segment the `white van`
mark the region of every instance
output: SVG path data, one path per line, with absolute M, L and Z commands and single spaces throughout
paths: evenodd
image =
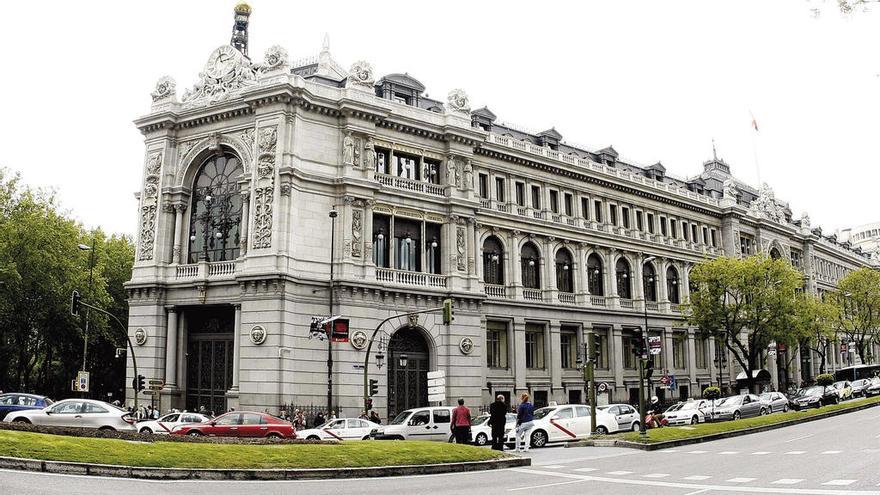
M 387 425 L 380 426 L 371 435 L 374 439 L 397 440 L 418 440 L 449 441 L 451 434 L 451 414 L 454 407 L 444 406 L 426 407 L 409 409 L 400 413 Z

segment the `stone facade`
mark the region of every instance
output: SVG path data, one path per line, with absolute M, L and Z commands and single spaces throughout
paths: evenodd
M 486 108 L 472 110 L 464 90 L 452 90 L 446 103 L 424 97 L 422 84 L 404 73 L 375 79 L 369 62 L 356 62 L 350 74 L 331 58 L 327 41 L 318 57 L 290 63 L 284 48 L 270 47 L 263 63 L 254 63 L 227 45 L 212 54 L 197 84 L 178 101 L 175 81 L 163 76 L 153 93 L 152 111 L 135 122 L 146 139 L 137 258 L 130 283 L 130 335 L 142 329 L 147 337 L 136 349 L 140 375 L 165 380 L 161 407 L 276 409 L 283 404 L 326 404 L 328 342 L 309 337 L 312 317 L 328 315 L 331 251 L 334 266 L 333 313 L 350 319 L 350 334 L 371 332 L 384 319 L 397 313 L 440 307 L 445 297 L 455 300 L 455 321 L 447 328 L 437 313 L 392 319 L 381 328 L 382 342 L 390 344 L 399 329 L 412 328 L 427 347 L 422 370 L 410 369 L 418 382 L 427 370 L 446 371 L 448 400 L 463 396 L 469 405 L 488 403 L 493 394 L 529 391 L 540 401 L 581 401 L 585 384 L 576 359 L 589 331 L 602 336 L 604 357 L 597 376 L 609 389 L 599 400 L 627 401 L 637 377 L 626 350 L 628 332 L 645 326 L 664 339 L 660 367 L 676 377 L 681 395 L 697 395 L 705 385 L 734 381 L 737 371 L 728 359 L 722 375 L 713 344 L 695 338 L 695 329 L 682 327 L 681 306 L 687 302 L 688 268 L 708 256 L 768 253 L 789 259 L 805 273 L 809 290 L 828 290 L 843 273 L 868 263 L 868 259 L 824 236 L 805 217 L 795 220 L 767 186 L 756 190 L 730 176 L 729 166 L 717 157 L 706 162 L 701 176 L 687 182 L 667 176 L 661 163 L 643 168 L 622 160 L 611 147 L 596 151 L 566 144 L 556 129 L 532 134 L 502 123 Z M 206 206 L 196 181 L 204 164 L 221 156 L 237 158 L 242 167 L 232 184 L 241 195 L 236 240 L 220 218 L 198 216 Z M 356 415 L 362 408 L 364 348 L 353 341 L 332 343 L 334 405 L 345 415 Z M 380 370 L 370 356 L 369 376 L 380 381 L 374 404 L 383 416 L 423 400 L 423 383 L 404 386 L 418 388 L 418 395 L 390 403 L 392 368 L 401 371 L 400 354 L 376 344 L 390 358 Z M 653 270 L 651 294 L 645 294 L 644 270 Z M 211 242 L 235 256 L 219 261 Z M 645 269 L 642 260 L 655 257 Z

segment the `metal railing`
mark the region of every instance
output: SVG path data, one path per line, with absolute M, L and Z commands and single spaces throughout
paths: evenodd
M 376 273 L 376 279 L 381 282 L 386 282 L 404 285 L 429 287 L 436 288 L 445 288 L 447 285 L 447 276 L 443 275 L 384 268 L 377 268 Z

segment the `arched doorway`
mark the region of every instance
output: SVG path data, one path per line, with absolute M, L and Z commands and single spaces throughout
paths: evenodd
M 395 332 L 390 339 L 388 347 L 388 408 L 389 418 L 394 418 L 398 413 L 411 408 L 428 406 L 427 379 L 427 373 L 429 369 L 429 350 L 427 342 L 419 329 L 410 326 L 402 328 Z
M 211 306 L 207 307 L 187 308 L 184 311 L 187 331 L 186 360 L 186 408 L 191 411 L 197 411 L 202 407 L 218 415 L 227 411 L 226 394 L 232 384 L 233 358 L 234 307 L 230 306 Z

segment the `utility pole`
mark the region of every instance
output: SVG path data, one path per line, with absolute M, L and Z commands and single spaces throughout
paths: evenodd
M 328 213 L 331 220 L 331 239 L 330 262 L 329 297 L 329 318 L 333 318 L 334 302 L 334 273 L 335 251 L 335 225 L 338 214 L 335 207 Z M 333 373 L 332 330 L 335 324 L 334 322 L 329 322 L 327 329 L 328 352 L 327 365 L 327 387 L 327 414 L 331 416 L 333 404 L 332 395 Z
M 594 369 L 599 356 L 596 347 L 595 336 L 591 331 L 587 336 L 587 352 L 584 354 L 588 357 L 585 368 L 585 377 L 588 387 L 588 398 L 590 405 L 590 436 L 596 435 L 596 416 L 597 412 L 596 405 L 596 387 L 594 373 Z
M 85 250 L 89 251 L 89 269 L 88 292 L 88 296 L 91 301 L 93 298 L 93 281 L 94 259 L 96 238 L 93 236 L 91 247 L 80 243 L 77 247 L 81 250 Z M 87 366 L 87 362 L 88 342 L 90 326 L 90 308 L 86 308 L 84 336 L 82 371 L 88 371 Z M 81 396 L 85 398 L 88 393 L 82 391 Z

